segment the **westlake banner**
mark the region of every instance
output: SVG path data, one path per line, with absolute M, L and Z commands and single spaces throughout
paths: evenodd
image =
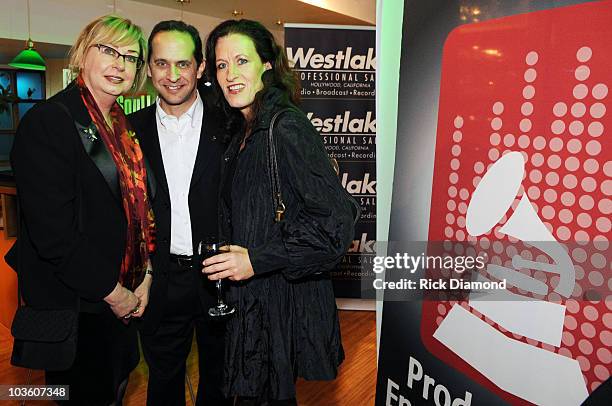
M 405 9 L 400 80 L 397 151 L 388 256 L 374 257 L 374 272 L 386 275 L 375 280 L 374 287 L 385 292 L 379 357 L 376 406 L 442 405 L 449 406 L 490 405 L 545 405 L 566 406 L 610 404 L 612 388 L 612 285 L 610 241 L 612 237 L 612 154 L 611 131 L 612 1 L 578 2 L 516 2 L 480 1 L 468 6 L 465 1 L 408 2 Z
M 364 298 L 361 281 L 365 277 L 372 277 L 371 271 L 365 276 L 362 264 L 371 261 L 375 253 L 376 227 L 376 149 L 375 72 L 376 68 L 375 39 L 376 33 L 373 27 L 298 24 L 285 24 L 285 45 L 289 60 L 301 79 L 302 89 L 302 109 L 320 134 L 329 156 L 337 161 L 339 169 L 339 178 L 344 188 L 362 205 L 362 215 L 356 227 L 356 234 L 349 252 L 332 275 L 336 297 L 347 298 Z

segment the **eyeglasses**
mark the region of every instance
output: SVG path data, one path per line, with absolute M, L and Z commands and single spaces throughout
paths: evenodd
M 125 63 L 136 67 L 136 69 L 140 69 L 140 68 L 144 62 L 139 56 L 127 54 L 122 54 L 112 47 L 101 44 L 96 44 L 91 46 L 98 48 L 100 52 L 104 55 L 109 56 L 117 60 L 119 57 L 123 57 Z

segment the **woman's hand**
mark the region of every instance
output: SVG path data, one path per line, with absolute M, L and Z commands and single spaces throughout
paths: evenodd
M 140 299 L 132 292 L 124 287 L 119 283 L 117 283 L 113 291 L 103 299 L 109 304 L 112 311 L 117 317 L 126 319 L 131 317 L 132 312 L 140 305 Z
M 202 272 L 208 275 L 208 279 L 214 281 L 227 278 L 233 281 L 239 281 L 248 279 L 255 275 L 249 258 L 248 249 L 234 245 L 230 245 L 229 252 L 219 254 L 207 259 L 203 262 L 204 267 Z
M 150 287 L 152 283 L 152 274 L 146 274 L 144 279 L 142 283 L 135 289 L 134 293 L 140 300 L 140 306 L 136 310 L 131 313 L 133 317 L 142 317 L 143 314 L 148 304 Z

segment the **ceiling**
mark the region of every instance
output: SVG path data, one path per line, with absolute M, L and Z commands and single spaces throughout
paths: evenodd
M 185 12 L 197 13 L 225 19 L 240 18 L 250 19 L 259 21 L 270 28 L 279 20 L 284 23 L 338 24 L 347 25 L 372 25 L 371 23 L 320 7 L 315 6 L 296 0 L 193 0 L 183 6 L 175 0 L 134 0 L 144 3 L 165 7 L 177 9 L 183 8 Z M 243 11 L 242 15 L 235 17 L 231 14 L 233 10 Z
M 375 0 L 234 0 L 193 0 L 183 6 L 185 12 L 207 15 L 223 19 L 244 18 L 260 21 L 270 29 L 282 30 L 282 26 L 275 25 L 279 19 L 283 23 L 333 24 L 348 25 L 373 25 L 369 22 L 338 12 L 331 11 L 330 8 L 349 10 L 356 7 L 361 8 L 359 13 L 350 12 L 346 14 L 361 15 L 368 15 L 372 14 L 375 20 Z M 0 38 L 0 65 L 6 65 L 21 51 L 25 48 L 25 41 Z M 61 45 L 42 42 L 35 39 L 35 49 L 46 59 L 65 58 L 70 47 L 66 45 Z M 175 0 L 132 0 L 134 1 L 169 8 L 180 9 L 182 5 Z M 235 17 L 231 14 L 233 10 L 242 11 L 242 15 Z M 320 4 L 321 7 L 309 4 L 307 2 Z

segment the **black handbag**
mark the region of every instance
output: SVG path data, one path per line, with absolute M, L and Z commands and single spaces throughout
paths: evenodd
M 15 315 L 11 330 L 14 340 L 13 350 L 10 364 L 26 368 L 50 370 L 65 370 L 70 368 L 75 359 L 77 343 L 78 313 L 72 309 L 60 309 L 56 310 L 38 309 L 27 306 L 20 306 Z
M 16 366 L 33 369 L 56 370 L 64 370 L 70 368 L 74 361 L 76 355 L 78 322 L 78 311 L 74 309 L 40 309 L 22 304 L 20 283 L 18 278 L 18 307 L 10 330 L 14 338 L 13 350 L 11 358 L 11 364 Z M 16 241 L 17 259 L 15 268 L 19 274 L 21 259 L 20 237 Z

